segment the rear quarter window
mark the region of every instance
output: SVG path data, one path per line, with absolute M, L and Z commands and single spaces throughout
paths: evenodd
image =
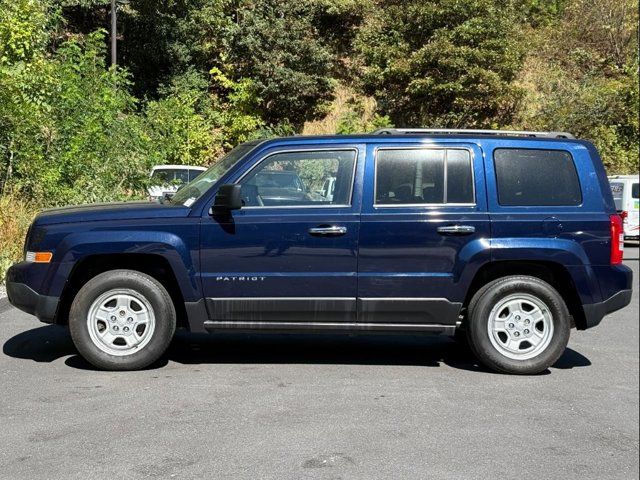
M 616 210 L 621 211 L 623 208 L 623 200 L 624 184 L 617 182 L 611 182 L 610 185 L 612 193 L 613 198 L 616 206 Z
M 569 152 L 560 150 L 524 149 L 495 149 L 494 154 L 494 165 L 495 169 L 499 204 L 506 206 L 576 206 L 582 204 L 582 195 L 579 181 L 573 158 Z

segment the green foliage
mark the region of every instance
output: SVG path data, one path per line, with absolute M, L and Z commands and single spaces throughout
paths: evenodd
M 110 4 L 107 0 L 0 0 L 0 194 L 13 194 L 39 206 L 143 197 L 151 165 L 173 163 L 208 165 L 238 143 L 259 137 L 298 134 L 306 122 L 324 117 L 337 91 L 323 131 L 354 133 L 390 126 L 503 127 L 566 130 L 594 141 L 611 173 L 638 172 L 638 114 L 637 5 L 631 0 L 410 0 L 405 2 L 374 0 L 133 0 L 119 7 L 119 68 L 109 69 L 104 28 Z M 340 87 L 352 92 L 350 101 L 340 96 Z M 309 166 L 308 181 L 321 182 Z
M 37 56 L 30 63 L 3 70 L 0 75 L 2 90 L 11 92 L 0 105 L 0 122 L 8 126 L 4 151 L 3 190 L 10 186 L 22 195 L 45 205 L 73 203 L 124 198 L 141 187 L 146 178 L 145 172 L 149 166 L 149 159 L 145 152 L 145 140 L 139 120 L 134 113 L 135 100 L 126 90 L 129 81 L 123 72 L 104 69 L 104 38 L 102 33 L 95 33 L 80 41 L 72 40 L 62 44 L 51 60 L 43 55 Z
M 332 59 L 330 51 L 321 41 L 321 36 L 312 21 L 313 7 L 312 3 L 295 0 L 263 0 L 259 2 L 241 2 L 243 9 L 239 12 L 237 21 L 230 29 L 228 42 L 229 52 L 227 60 L 232 68 L 231 75 L 236 78 L 251 78 L 256 95 L 260 98 L 260 112 L 267 124 L 272 125 L 285 121 L 300 130 L 305 120 L 315 118 L 321 113 L 323 104 L 331 100 L 333 83 L 330 76 Z
M 384 113 L 388 114 L 394 123 L 401 126 L 453 126 L 480 127 L 509 122 L 521 93 L 512 83 L 520 67 L 522 56 L 517 34 L 516 16 L 510 1 L 478 0 L 444 0 L 436 2 L 413 0 L 406 2 L 379 2 L 377 14 L 369 18 L 359 33 L 355 43 L 364 65 L 362 82 L 365 90 L 374 95 Z
M 368 115 L 364 104 L 360 101 L 355 102 L 350 102 L 350 108 L 342 114 L 337 123 L 336 130 L 336 134 L 345 134 L 366 133 L 381 128 L 394 127 L 388 116 L 375 113 Z
M 154 164 L 179 164 L 208 166 L 221 152 L 219 135 L 213 125 L 219 121 L 220 114 L 214 110 L 210 97 L 207 92 L 207 83 L 205 78 L 194 72 L 190 72 L 177 78 L 169 87 L 161 88 L 161 99 L 148 102 L 145 109 L 145 130 L 153 147 L 148 150 Z
M 47 3 L 36 0 L 0 0 L 0 66 L 12 65 L 17 62 L 29 60 L 35 53 L 40 51 L 45 46 L 49 36 L 48 29 L 50 21 L 48 17 L 50 13 Z
M 572 0 L 567 3 L 563 15 L 557 19 L 557 23 L 530 33 L 532 48 L 519 77 L 528 93 L 515 121 L 516 125 L 534 129 L 565 130 L 592 141 L 599 150 L 609 173 L 637 173 L 639 168 L 638 157 L 639 146 L 638 103 L 637 14 L 635 3 L 628 0 L 612 3 L 607 0 Z
M 35 207 L 9 192 L 10 193 L 0 196 L 0 232 L 2 232 L 0 247 L 0 284 L 4 282 L 7 269 L 14 263 L 20 261 L 23 257 L 23 242 L 27 232 L 28 228 L 37 212 Z

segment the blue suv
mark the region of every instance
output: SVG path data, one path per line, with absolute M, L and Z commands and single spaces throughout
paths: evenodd
M 147 367 L 164 353 L 177 327 L 196 332 L 240 332 L 435 333 L 462 337 L 482 363 L 501 372 L 527 374 L 541 372 L 554 363 L 565 350 L 572 326 L 580 331 L 597 325 L 605 315 L 626 306 L 631 300 L 632 272 L 622 264 L 623 232 L 601 160 L 593 144 L 565 133 L 461 130 L 387 129 L 364 135 L 281 138 L 244 143 L 163 203 L 140 202 L 103 204 L 45 210 L 36 217 L 26 237 L 25 260 L 8 269 L 7 293 L 12 304 L 45 322 L 69 325 L 71 336 L 81 355 L 99 368 L 125 371 Z

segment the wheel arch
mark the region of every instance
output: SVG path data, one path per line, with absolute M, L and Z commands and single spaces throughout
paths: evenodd
M 514 275 L 526 275 L 538 278 L 548 283 L 556 289 L 564 300 L 573 319 L 573 324 L 579 329 L 586 329 L 586 318 L 578 290 L 571 274 L 566 267 L 556 262 L 535 260 L 536 261 L 508 260 L 501 260 L 489 262 L 480 267 L 475 274 L 465 297 L 463 304 L 464 311 L 477 291 L 488 283 L 499 278 Z
M 56 316 L 55 323 L 64 325 L 68 324 L 69 310 L 75 297 L 84 284 L 92 278 L 102 273 L 112 270 L 123 269 L 137 271 L 149 275 L 158 281 L 167 289 L 176 310 L 178 327 L 189 328 L 184 298 L 176 276 L 168 260 L 161 255 L 142 253 L 119 253 L 117 254 L 99 254 L 89 255 L 76 262 L 69 276 L 62 292 Z

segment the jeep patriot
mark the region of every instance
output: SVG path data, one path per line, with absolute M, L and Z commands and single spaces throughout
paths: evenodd
M 163 203 L 131 202 L 67 207 L 43 211 L 36 217 L 25 238 L 25 260 L 12 266 L 6 275 L 9 302 L 45 322 L 67 325 L 80 355 L 97 367 L 110 370 L 143 369 L 163 355 L 177 327 L 196 332 L 308 332 L 444 334 L 463 338 L 483 365 L 504 373 L 535 374 L 554 364 L 564 351 L 572 328 L 583 330 L 597 326 L 605 315 L 626 306 L 631 300 L 632 271 L 622 264 L 623 228 L 600 157 L 592 144 L 565 133 L 467 130 L 385 129 L 369 134 L 349 136 L 300 136 L 243 143 Z

